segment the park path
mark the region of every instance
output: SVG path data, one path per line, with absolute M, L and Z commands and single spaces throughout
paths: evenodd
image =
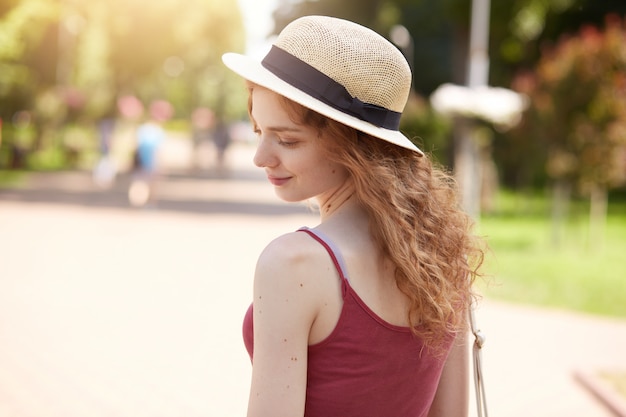
M 97 189 L 86 172 L 39 174 L 18 189 L 0 189 L 0 417 L 244 417 L 251 366 L 241 340 L 241 321 L 251 297 L 251 283 L 256 256 L 271 238 L 304 225 L 314 225 L 317 218 L 301 205 L 287 205 L 277 200 L 262 174 L 250 166 L 251 148 L 236 143 L 229 156 L 231 169 L 227 175 L 173 169 L 160 182 L 158 206 L 145 209 L 130 208 L 126 198 L 127 176 L 122 175 L 112 189 Z M 610 417 L 612 412 L 574 377 L 579 372 L 626 370 L 626 321 L 504 303 L 485 299 L 476 314 L 487 341 L 483 352 L 490 415 L 497 417 Z

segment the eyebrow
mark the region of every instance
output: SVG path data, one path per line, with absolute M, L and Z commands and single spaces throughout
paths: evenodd
M 270 126 L 265 128 L 266 131 L 281 132 L 297 132 L 301 131 L 301 129 L 297 127 L 281 126 Z M 256 127 L 258 128 L 258 124 Z

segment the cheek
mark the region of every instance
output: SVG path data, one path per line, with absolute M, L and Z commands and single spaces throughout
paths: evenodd
M 324 172 L 329 181 L 334 182 L 343 182 L 349 175 L 346 169 L 342 166 L 338 165 L 334 163 L 330 163 L 326 162 Z

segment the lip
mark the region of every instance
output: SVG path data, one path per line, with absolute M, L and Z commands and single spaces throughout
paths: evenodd
M 269 182 L 273 185 L 276 186 L 281 186 L 288 182 L 291 178 L 292 177 L 279 177 L 268 175 L 267 177 Z

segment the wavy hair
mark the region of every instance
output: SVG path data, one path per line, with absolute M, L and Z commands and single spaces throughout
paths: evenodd
M 284 97 L 280 96 L 285 109 L 294 122 L 308 125 L 317 129 L 328 159 L 344 166 L 354 181 L 357 198 L 367 211 L 370 219 L 370 231 L 383 256 L 395 265 L 395 278 L 397 286 L 410 300 L 408 319 L 412 331 L 423 339 L 426 345 L 436 350 L 443 347 L 450 336 L 467 328 L 467 315 L 473 294 L 472 287 L 484 258 L 483 242 L 472 233 L 473 221 L 460 207 L 456 183 L 450 173 L 434 164 L 430 158 L 371 136 L 321 115 Z M 252 105 L 249 99 L 249 113 Z

